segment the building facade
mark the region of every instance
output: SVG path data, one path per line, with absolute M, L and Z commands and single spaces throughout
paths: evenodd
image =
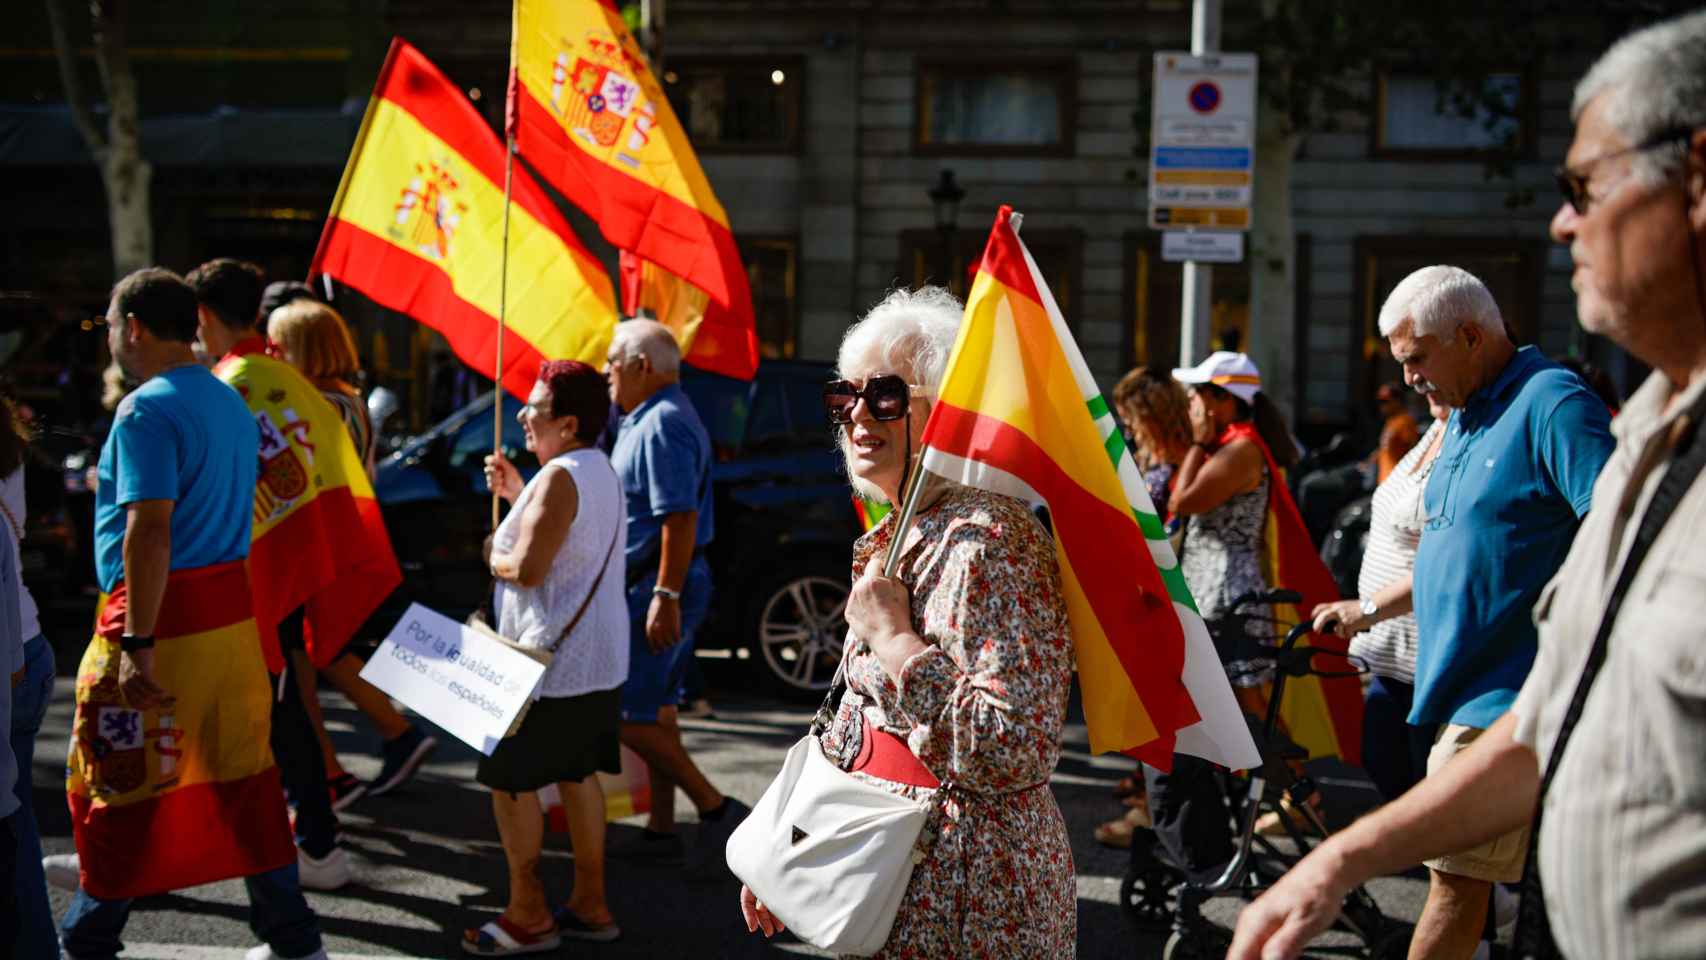
M 1023 236 L 1047 277 L 1094 372 L 1107 388 L 1131 365 L 1177 361 L 1181 266 L 1162 260 L 1158 235 L 1147 227 L 1148 100 L 1154 52 L 1188 48 L 1190 4 L 1181 0 L 669 0 L 660 36 L 661 76 L 733 225 L 751 276 L 763 350 L 770 356 L 832 359 L 845 327 L 893 286 L 943 281 L 963 293 L 998 204 L 1025 212 Z M 1568 253 L 1545 238 L 1556 203 L 1550 173 L 1568 146 L 1570 87 L 1600 42 L 1575 53 L 1544 53 L 1525 63 L 1489 65 L 1485 83 L 1510 106 L 1509 117 L 1443 111 L 1433 73 L 1399 57 L 1367 76 L 1367 105 L 1338 115 L 1335 130 L 1304 136 L 1293 167 L 1294 318 L 1253 316 L 1249 263 L 1214 270 L 1213 329 L 1252 347 L 1274 393 L 1308 438 L 1370 424 L 1373 387 L 1396 375 L 1374 327 L 1381 299 L 1407 271 L 1435 261 L 1461 265 L 1488 280 L 1518 341 L 1600 362 L 1629 390 L 1640 371 L 1613 349 L 1581 334 L 1575 323 Z M 155 178 L 158 259 L 181 270 L 212 254 L 249 256 L 283 277 L 304 271 L 385 45 L 394 33 L 422 48 L 500 125 L 509 36 L 508 3 L 440 0 L 318 0 L 209 19 L 187 9 L 133 32 Z M 100 183 L 67 116 L 44 31 L 28 26 L 18 48 L 0 56 L 0 194 L 15 217 L 0 248 L 0 288 L 97 305 L 106 293 Z M 375 373 L 426 409 L 436 339 L 408 319 L 353 310 Z M 945 171 L 963 192 L 951 221 L 939 201 Z M 615 264 L 589 223 L 578 221 L 583 240 Z

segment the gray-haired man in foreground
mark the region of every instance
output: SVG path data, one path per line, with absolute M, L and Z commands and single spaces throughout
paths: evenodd
M 1364 880 L 1516 830 L 1533 817 L 1542 779 L 1640 521 L 1693 427 L 1689 413 L 1706 389 L 1706 11 L 1641 30 L 1613 46 L 1578 85 L 1572 110 L 1577 129 L 1558 180 L 1566 198 L 1550 225 L 1553 238 L 1570 247 L 1580 322 L 1587 331 L 1608 336 L 1656 370 L 1613 421 L 1618 447 L 1597 482 L 1589 511 L 1562 568 L 1535 606 L 1539 655 L 1513 706 L 1455 762 L 1322 845 L 1241 914 L 1230 959 L 1273 960 L 1298 955 L 1310 938 L 1331 924 L 1348 889 Z M 1600 667 L 1548 787 L 1537 841 L 1547 917 L 1559 951 L 1572 960 L 1706 958 L 1706 538 L 1706 479 L 1696 479 L 1686 490 L 1629 583 Z

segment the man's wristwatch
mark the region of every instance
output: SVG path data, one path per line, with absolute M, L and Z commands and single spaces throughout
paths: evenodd
M 681 597 L 681 592 L 677 590 L 673 590 L 660 585 L 653 586 L 652 593 L 656 596 L 661 596 L 672 601 L 680 602 Z
M 1378 604 L 1371 598 L 1361 598 L 1359 607 L 1361 615 L 1366 618 L 1372 618 L 1376 616 L 1378 611 Z
M 155 637 L 151 635 L 141 635 L 123 634 L 120 639 L 120 645 L 123 652 L 134 653 L 155 647 Z

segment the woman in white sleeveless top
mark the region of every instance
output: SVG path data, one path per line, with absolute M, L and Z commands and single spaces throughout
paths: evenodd
M 572 360 L 543 363 L 540 376 L 518 418 L 543 469 L 524 486 L 515 467 L 499 456 L 487 457 L 486 474 L 491 487 L 514 505 L 492 537 L 489 563 L 497 582 L 498 632 L 526 646 L 549 649 L 563 638 L 544 675 L 538 697 L 517 732 L 479 762 L 476 780 L 492 789 L 494 811 L 509 867 L 510 889 L 507 907 L 499 917 L 464 933 L 463 948 L 471 954 L 494 956 L 554 949 L 564 937 L 605 942 L 619 937 L 604 892 L 605 807 L 596 772 L 620 773 L 619 721 L 620 688 L 628 673 L 628 620 L 621 569 L 624 544 L 624 511 L 619 482 L 605 454 L 593 445 L 605 426 L 609 407 L 606 380 L 595 368 Z M 535 872 L 543 839 L 543 817 L 536 790 L 553 783 L 560 785 L 575 859 L 573 895 L 554 911 Z
M 1331 629 L 1350 640 L 1349 652 L 1367 666 L 1370 676 L 1366 689 L 1362 745 L 1363 764 L 1384 799 L 1393 800 L 1422 779 L 1435 735 L 1435 725 L 1417 726 L 1406 722 L 1412 702 L 1418 637 L 1412 602 L 1412 571 L 1424 524 L 1422 493 L 1440 449 L 1450 408 L 1430 393 L 1427 399 L 1434 423 L 1380 484 L 1373 496 L 1370 527 L 1358 582 L 1359 597 L 1318 605 L 1312 613 L 1317 631 Z

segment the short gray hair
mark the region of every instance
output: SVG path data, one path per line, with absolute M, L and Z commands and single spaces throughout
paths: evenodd
M 1672 130 L 1692 128 L 1706 123 L 1706 11 L 1698 11 L 1647 27 L 1619 39 L 1589 70 L 1575 88 L 1571 112 L 1572 121 L 1578 120 L 1588 104 L 1603 93 L 1610 99 L 1604 113 L 1612 127 L 1633 147 Z M 1651 184 L 1677 174 L 1687 153 L 1687 143 L 1680 142 L 1641 152 L 1632 163 L 1632 172 L 1641 180 Z
M 1411 335 L 1418 338 L 1426 336 L 1449 338 L 1464 322 L 1472 322 L 1501 336 L 1506 336 L 1506 328 L 1496 303 L 1482 281 L 1467 271 L 1453 266 L 1435 265 L 1422 268 L 1405 277 L 1390 293 L 1380 311 L 1378 323 L 1381 336 L 1388 337 L 1406 323 L 1411 324 Z
M 963 318 L 964 306 L 949 290 L 936 286 L 924 286 L 917 290 L 895 289 L 846 331 L 838 355 L 837 368 L 844 375 L 863 361 L 876 361 L 882 368 L 909 376 L 909 382 L 925 387 L 933 396 L 939 388 Z
M 611 343 L 611 350 L 617 359 L 624 360 L 637 356 L 645 356 L 654 370 L 663 374 L 678 375 L 681 361 L 681 349 L 670 329 L 654 320 L 635 317 L 617 324 Z

